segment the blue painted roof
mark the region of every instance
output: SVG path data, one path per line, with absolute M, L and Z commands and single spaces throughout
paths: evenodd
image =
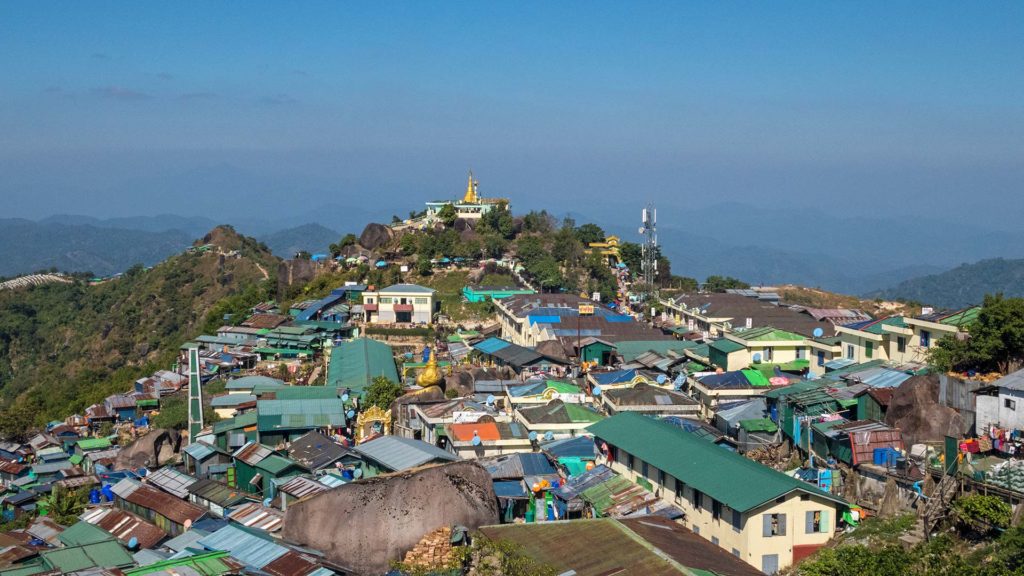
M 856 363 L 854 359 L 840 358 L 825 363 L 824 366 L 827 370 L 835 370 L 847 367 Z
M 574 437 L 556 440 L 541 444 L 541 449 L 545 451 L 553 457 L 558 458 L 573 457 L 590 460 L 595 459 L 597 455 L 597 450 L 593 438 L 589 436 L 578 436 Z
M 491 337 L 473 346 L 473 348 L 486 354 L 490 354 L 497 351 L 505 348 L 511 345 L 511 343 L 502 339 L 494 337 Z
M 605 385 L 629 382 L 638 375 L 638 369 L 627 369 L 625 370 L 618 370 L 604 373 L 592 374 L 592 378 L 600 385 Z
M 297 316 L 296 320 L 301 321 L 310 321 L 323 310 L 332 306 L 342 299 L 345 295 L 333 294 L 316 301 L 305 309 Z
M 855 373 L 855 379 L 874 388 L 892 388 L 898 386 L 911 377 L 911 375 L 901 371 L 889 369 L 881 367 L 877 367 L 861 372 Z
M 520 480 L 515 480 L 513 481 L 494 481 L 493 484 L 495 493 L 497 497 L 514 498 L 525 498 L 527 495 L 526 485 Z
M 561 322 L 561 317 L 556 315 L 528 315 L 528 320 L 531 325 L 538 324 L 553 324 Z
M 210 550 L 218 550 L 227 551 L 245 565 L 260 569 L 287 553 L 288 549 L 282 546 L 234 525 L 230 524 L 198 541 L 198 544 Z

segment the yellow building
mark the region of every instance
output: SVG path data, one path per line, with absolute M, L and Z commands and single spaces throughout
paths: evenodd
M 588 244 L 587 252 L 592 254 L 596 253 L 600 254 L 608 265 L 613 266 L 617 265 L 621 260 L 619 245 L 621 240 L 615 235 L 610 235 L 602 242 L 593 242 Z
M 604 453 L 602 460 L 616 472 L 633 481 L 646 480 L 658 497 L 684 511 L 684 524 L 694 532 L 767 574 L 773 574 L 820 549 L 834 536 L 839 518 L 847 506 L 845 501 L 812 485 L 769 468 L 697 437 L 669 423 L 626 412 L 594 424 L 587 430 L 598 439 Z
M 926 363 L 929 349 L 941 338 L 967 332 L 969 327 L 977 318 L 981 307 L 971 307 L 953 312 L 931 312 L 914 317 L 904 318 L 904 326 L 899 329 L 887 326 L 885 329 L 893 334 L 890 352 L 890 358 L 896 363 Z
M 856 323 L 837 327 L 837 335 L 840 339 L 841 353 L 845 359 L 860 363 L 876 360 L 891 361 L 891 348 L 898 349 L 905 348 L 905 343 L 901 344 L 897 341 L 905 330 L 905 324 L 903 316 L 892 316 L 887 318 Z

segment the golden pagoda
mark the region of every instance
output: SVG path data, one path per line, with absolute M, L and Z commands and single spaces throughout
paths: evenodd
M 478 191 L 478 186 L 479 182 L 474 180 L 472 170 L 469 170 L 467 188 L 463 200 L 463 204 L 476 204 L 479 202 Z

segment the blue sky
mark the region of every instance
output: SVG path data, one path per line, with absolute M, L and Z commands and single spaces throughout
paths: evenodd
M 396 2 L 7 2 L 0 3 L 0 190 L 11 216 L 39 217 L 58 212 L 129 215 L 158 211 L 194 214 L 233 207 L 242 216 L 261 216 L 328 203 L 370 203 L 387 213 L 404 213 L 426 199 L 458 193 L 468 166 L 475 169 L 483 192 L 511 196 L 520 206 L 613 213 L 651 200 L 664 207 L 663 216 L 722 202 L 843 209 L 844 213 L 911 213 L 958 218 L 964 207 L 998 204 L 989 223 L 1009 229 L 1024 215 L 1024 41 L 1024 5 L 1018 3 L 906 2 L 704 3 Z

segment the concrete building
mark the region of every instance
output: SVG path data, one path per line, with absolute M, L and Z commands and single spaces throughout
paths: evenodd
M 977 390 L 976 409 L 976 428 L 979 434 L 984 434 L 993 426 L 1002 429 L 1016 430 L 1024 428 L 1024 368 L 997 380 L 990 385 Z
M 368 290 L 362 293 L 362 303 L 366 323 L 401 323 L 428 324 L 432 322 L 433 314 L 438 311 L 439 302 L 433 289 L 413 284 L 396 284 L 383 289 L 372 291 Z
M 623 413 L 594 424 L 588 429 L 606 449 L 602 457 L 613 470 L 631 480 L 645 479 L 662 499 L 684 510 L 687 528 L 767 574 L 774 574 L 824 546 L 834 535 L 839 517 L 847 505 L 845 501 L 806 483 L 714 445 L 670 424 L 634 413 Z
M 928 351 L 941 338 L 967 332 L 969 327 L 977 318 L 981 307 L 971 307 L 952 312 L 931 312 L 914 317 L 904 317 L 904 326 L 899 328 L 887 326 L 886 330 L 893 334 L 890 355 L 890 359 L 898 363 L 926 363 Z

